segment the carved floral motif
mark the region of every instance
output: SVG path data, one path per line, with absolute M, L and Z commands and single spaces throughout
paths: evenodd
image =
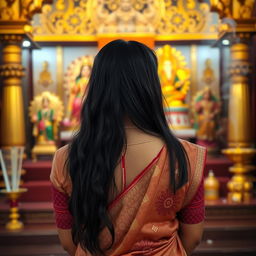
M 4 0 L 0 2 L 0 20 L 9 20 L 13 21 L 14 20 L 18 21 L 17 20 L 21 21 L 22 20 L 27 21 L 31 20 L 33 15 L 38 12 L 42 9 L 43 4 L 53 2 L 50 0 L 21 0 L 23 1 L 17 0 Z
M 187 1 L 183 0 L 179 1 L 167 0 L 80 0 L 56 0 L 53 5 L 45 5 L 42 10 L 42 14 L 34 19 L 34 31 L 35 35 L 68 34 L 72 34 L 95 35 L 101 33 L 113 33 L 146 32 L 158 34 L 183 33 L 216 32 L 216 26 L 212 26 L 212 16 L 209 5 L 205 3 L 198 3 L 198 1 L 192 0 Z
M 226 18 L 243 19 L 247 19 L 252 17 L 253 15 L 253 6 L 255 1 L 253 0 L 232 0 L 234 1 L 228 0 L 210 0 L 212 12 L 213 11 L 217 11 L 220 16 L 220 18 Z

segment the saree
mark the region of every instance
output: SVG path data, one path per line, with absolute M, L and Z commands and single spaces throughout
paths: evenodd
M 181 142 L 187 153 L 190 166 L 188 174 L 188 182 L 180 188 L 174 194 L 170 187 L 170 170 L 168 152 L 165 146 L 146 168 L 136 176 L 132 182 L 109 204 L 108 211 L 115 229 L 115 239 L 111 249 L 106 251 L 105 254 L 110 256 L 115 255 L 125 256 L 138 255 L 143 255 L 147 256 L 151 255 L 160 256 L 168 255 L 181 256 L 187 256 L 178 234 L 179 224 L 179 216 L 186 213 L 186 207 L 194 197 L 200 185 L 203 179 L 203 173 L 206 155 L 206 151 L 203 147 L 181 140 Z M 68 148 L 64 147 L 57 151 L 54 158 L 52 170 L 50 178 L 54 188 L 68 197 L 71 193 L 72 189 L 72 184 L 64 169 L 64 164 Z M 105 227 L 100 234 L 101 249 L 108 248 L 112 240 L 109 232 Z M 78 244 L 76 256 L 91 256 L 89 252 L 83 250 Z M 201 222 L 205 216 L 201 216 L 197 222 Z M 59 210 L 55 208 L 55 215 Z M 191 213 L 188 218 L 192 218 Z M 194 205 L 192 208 L 197 209 Z M 177 175 L 179 170 L 176 170 Z

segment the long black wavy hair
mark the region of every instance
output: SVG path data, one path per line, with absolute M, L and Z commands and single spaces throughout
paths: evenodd
M 166 120 L 163 108 L 163 99 L 157 71 L 157 58 L 152 50 L 139 42 L 131 41 L 115 40 L 103 47 L 95 58 L 89 82 L 87 95 L 82 105 L 80 129 L 74 137 L 69 148 L 69 155 L 67 160 L 69 173 L 72 181 L 72 192 L 70 200 L 70 210 L 74 220 L 72 231 L 74 244 L 79 243 L 84 250 L 88 250 L 92 255 L 104 255 L 104 249 L 100 247 L 99 235 L 103 228 L 107 227 L 112 237 L 112 247 L 115 237 L 114 228 L 108 213 L 108 203 L 110 190 L 115 187 L 114 170 L 119 163 L 122 151 L 126 148 L 126 137 L 124 125 L 125 117 L 131 120 L 134 125 L 146 133 L 157 135 L 165 141 L 169 153 L 170 165 L 170 185 L 174 191 L 184 185 L 187 181 L 188 177 L 186 152 L 177 138 L 171 133 Z M 175 179 L 175 169 L 178 164 L 179 174 Z

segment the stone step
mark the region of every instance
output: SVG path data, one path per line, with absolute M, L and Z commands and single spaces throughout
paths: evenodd
M 26 182 L 29 181 L 48 181 L 49 179 L 51 169 L 52 161 L 47 160 L 34 162 L 30 160 L 26 160 L 23 164 L 23 169 L 27 171 L 26 172 L 22 179 Z
M 26 182 L 21 186 L 28 189 L 28 191 L 21 196 L 20 201 L 21 202 L 47 202 L 51 201 L 52 197 L 51 196 L 51 182 L 48 180 L 44 180 L 42 181 L 32 181 Z
M 19 208 L 20 218 L 25 225 L 29 225 L 38 224 L 43 225 L 50 224 L 54 224 L 54 217 L 53 213 L 52 204 L 51 202 L 22 202 L 19 204 Z M 9 207 L 8 204 L 3 201 L 0 204 L 0 225 L 4 225 L 8 220 L 9 211 Z
M 7 232 L 3 230 L 0 230 L 0 251 L 2 256 L 40 256 L 67 255 L 60 246 L 56 230 L 54 226 L 49 224 L 37 225 L 30 224 L 26 226 L 24 230 L 19 232 Z M 256 255 L 256 246 L 254 236 L 244 236 L 245 232 L 241 232 L 241 226 L 238 231 L 235 227 L 235 223 L 233 223 L 233 233 L 237 233 L 236 237 L 241 239 L 234 239 L 234 235 L 229 237 L 229 239 L 225 239 L 221 236 L 218 236 L 218 239 L 214 240 L 209 239 L 205 240 L 205 235 L 202 242 L 193 254 L 193 256 L 225 256 L 223 255 L 232 256 L 249 256 Z M 219 233 L 224 233 L 226 229 L 221 230 L 221 225 L 218 225 Z M 207 222 L 206 224 L 206 233 L 210 231 Z M 242 229 L 246 230 L 245 225 Z M 254 225 L 254 232 L 256 230 Z
M 252 222 L 256 220 L 256 199 L 249 203 L 240 204 L 236 204 L 228 203 L 225 198 L 219 200 L 214 202 L 206 202 L 206 219 L 209 226 L 212 222 L 212 229 L 214 229 L 215 225 L 214 221 L 219 221 L 225 227 L 228 225 L 230 220 L 237 222 L 237 225 L 243 226 L 246 221 Z M 54 223 L 52 204 L 51 202 L 21 202 L 19 205 L 19 211 L 21 215 L 21 218 L 25 224 L 42 223 Z M 1 194 L 0 201 L 0 224 L 6 223 L 8 218 L 9 210 L 9 206 L 4 197 Z

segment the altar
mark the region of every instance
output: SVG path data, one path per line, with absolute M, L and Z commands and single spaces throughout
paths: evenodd
M 50 174 L 52 159 L 57 149 L 70 142 L 79 128 L 81 106 L 88 89 L 88 85 L 95 55 L 106 44 L 116 39 L 139 41 L 154 50 L 158 61 L 158 72 L 162 90 L 165 115 L 171 131 L 179 138 L 191 141 L 207 148 L 208 154 L 204 176 L 205 181 L 213 181 L 208 173 L 212 170 L 215 179 L 212 186 L 205 186 L 206 194 L 216 194 L 215 200 L 206 200 L 206 230 L 202 244 L 193 255 L 233 255 L 255 255 L 256 248 L 253 242 L 253 234 L 256 230 L 255 207 L 255 164 L 256 90 L 254 85 L 256 81 L 256 63 L 254 57 L 256 53 L 256 5 L 254 0 L 246 1 L 205 1 L 109 0 L 77 0 L 29 1 L 1 1 L 0 11 L 1 62 L 0 67 L 1 82 L 0 103 L 1 116 L 0 141 L 1 154 L 0 189 L 6 189 L 9 194 L 0 194 L 0 251 L 6 255 L 65 255 L 58 243 L 52 214 Z M 22 221 L 17 233 L 10 233 L 4 226 L 11 218 Z M 10 195 L 21 188 L 28 190 L 17 195 L 14 202 Z M 21 253 L 25 244 L 31 245 L 35 243 L 35 249 L 28 249 Z M 52 249 L 44 250 L 47 238 L 51 241 Z M 20 216 L 8 217 L 9 210 L 19 212 Z M 12 249 L 11 239 L 17 239 L 17 249 Z M 8 206 L 7 198 L 13 202 Z M 29 244 L 26 237 L 34 241 Z M 7 163 L 4 169 L 2 162 Z

